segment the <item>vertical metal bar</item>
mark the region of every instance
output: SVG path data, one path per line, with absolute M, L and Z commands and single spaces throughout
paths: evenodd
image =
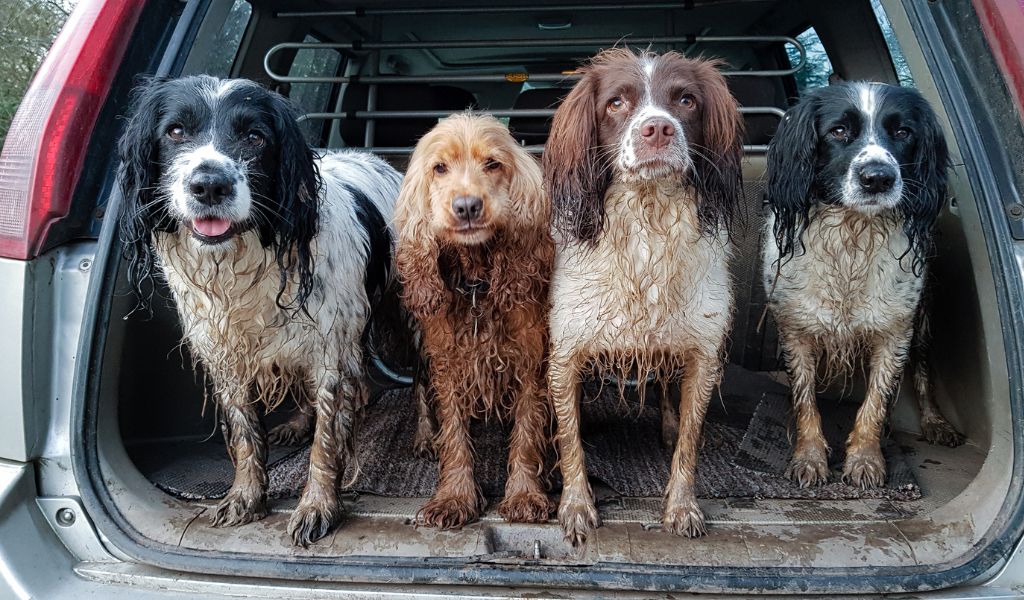
M 372 117 L 366 120 L 365 129 L 365 138 L 364 145 L 367 147 L 373 147 L 375 143 L 375 134 L 376 118 Z M 368 86 L 367 99 L 367 111 L 376 111 L 378 84 L 371 84 Z
M 377 121 L 375 118 L 371 118 L 365 123 L 364 146 L 371 147 L 375 145 L 376 125 Z M 374 83 L 370 83 L 367 92 L 367 103 L 368 111 L 376 111 L 378 95 L 378 84 Z M 369 53 L 369 73 L 379 76 L 380 50 L 375 50 Z M 375 39 L 380 39 L 382 30 L 382 19 L 377 17 L 372 20 L 372 34 Z

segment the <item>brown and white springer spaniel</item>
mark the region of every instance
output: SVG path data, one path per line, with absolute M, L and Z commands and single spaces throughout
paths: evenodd
M 581 545 L 599 522 L 585 468 L 579 428 L 581 378 L 595 369 L 643 381 L 652 374 L 662 386 L 681 378 L 681 404 L 676 408 L 663 401 L 663 428 L 676 444 L 663 513 L 665 530 L 694 537 L 706 531 L 695 493 L 697 449 L 706 408 L 722 373 L 725 340 L 730 327 L 733 300 L 730 287 L 728 227 L 741 187 L 742 124 L 738 108 L 714 62 L 688 59 L 676 53 L 656 54 L 617 48 L 602 52 L 581 70 L 584 75 L 556 112 L 543 160 L 546 187 L 551 197 L 557 256 L 552 281 L 551 344 L 548 386 L 557 418 L 563 487 L 558 516 L 568 542 Z

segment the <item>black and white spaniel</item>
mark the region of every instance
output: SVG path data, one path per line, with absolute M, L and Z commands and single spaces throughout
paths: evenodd
M 827 376 L 850 372 L 861 358 L 868 367 L 867 393 L 847 442 L 843 480 L 865 488 L 884 485 L 886 469 L 879 442 L 889 405 L 895 397 L 908 356 L 911 360 L 923 431 L 928 441 L 956 446 L 964 439 L 938 411 L 931 393 L 926 359 L 927 319 L 922 300 L 934 224 L 945 197 L 949 159 L 946 144 L 934 112 L 916 90 L 888 85 L 860 82 L 820 88 L 809 93 L 786 114 L 768 150 L 768 201 L 771 209 L 764 244 L 764 282 L 778 327 L 791 384 L 798 435 L 787 475 L 802 486 L 820 485 L 828 479 L 828 451 L 816 405 L 815 386 L 818 363 L 824 363 Z
M 353 427 L 356 413 L 365 400 L 362 339 L 375 297 L 389 281 L 393 238 L 389 228 L 400 183 L 400 175 L 381 159 L 362 153 L 329 153 L 318 157 L 305 141 L 288 100 L 247 80 L 227 80 L 198 76 L 149 82 L 138 91 L 133 112 L 118 149 L 123 163 L 121 228 L 130 279 L 143 305 L 152 297 L 152 274 L 162 275 L 173 294 L 188 345 L 212 382 L 223 433 L 236 470 L 233 486 L 212 515 L 215 526 L 244 524 L 267 515 L 267 440 L 257 407 L 275 407 L 291 389 L 302 406 L 292 421 L 271 432 L 271 439 L 286 441 L 304 438 L 315 428 L 308 481 L 288 526 L 295 543 L 305 545 L 324 536 L 342 515 L 337 496 L 337 477 L 353 454 Z

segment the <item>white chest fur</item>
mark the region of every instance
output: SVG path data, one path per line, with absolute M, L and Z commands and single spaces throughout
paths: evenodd
M 724 228 L 717 237 L 700 235 L 693 191 L 674 182 L 663 181 L 647 186 L 612 184 L 605 197 L 605 228 L 595 246 L 574 242 L 558 242 L 552 289 L 552 337 L 555 347 L 575 347 L 592 356 L 604 353 L 680 353 L 695 345 L 712 353 L 716 352 L 730 325 L 732 299 L 728 268 L 728 241 Z
M 824 207 L 813 211 L 803 238 L 804 250 L 779 265 L 777 247 L 771 234 L 775 218 L 769 217 L 765 236 L 763 273 L 765 287 L 780 327 L 795 333 L 808 335 L 831 347 L 848 346 L 882 330 L 892 332 L 911 326 L 922 292 L 924 277 L 911 273 L 912 254 L 908 250 L 908 240 L 894 215 L 862 216 L 842 207 Z
M 235 252 L 197 251 L 188 233 L 160 234 L 156 237 L 156 246 L 164 276 L 174 296 L 184 335 L 193 353 L 218 383 L 235 382 L 244 386 L 260 385 L 264 392 L 264 399 L 271 405 L 280 400 L 282 377 L 298 373 L 308 359 L 302 355 L 310 349 L 310 339 L 322 338 L 313 320 L 286 313 L 275 302 L 279 285 L 279 270 L 272 251 L 261 247 L 254 233 L 246 233 L 228 243 L 235 245 Z
M 314 258 L 314 283 L 304 312 L 281 308 L 277 301 L 281 274 L 272 248 L 263 248 L 254 231 L 244 233 L 218 247 L 203 247 L 186 232 L 155 234 L 154 243 L 160 266 L 173 295 L 189 347 L 218 385 L 260 386 L 264 402 L 271 405 L 280 400 L 280 392 L 297 377 L 330 381 L 339 371 L 351 375 L 361 373 L 362 349 L 360 341 L 371 309 L 364 284 L 370 243 L 356 213 L 356 203 L 349 186 L 363 191 L 387 222 L 391 219 L 399 178 L 378 159 L 362 153 L 324 154 L 319 165 L 324 182 L 319 231 L 310 248 Z M 287 307 L 294 295 L 294 279 L 281 298 Z

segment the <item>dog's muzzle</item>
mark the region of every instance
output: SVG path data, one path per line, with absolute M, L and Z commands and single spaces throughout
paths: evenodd
M 194 215 L 188 222 L 192 235 L 201 242 L 208 245 L 214 245 L 228 240 L 241 231 L 239 227 L 226 213 L 237 194 L 236 177 L 215 164 L 203 163 L 194 169 L 184 182 L 186 196 L 192 208 L 189 212 Z
M 864 193 L 873 195 L 886 193 L 892 190 L 898 176 L 897 172 L 893 166 L 883 162 L 873 161 L 860 167 L 857 174 L 857 179 L 860 190 Z
M 234 197 L 235 193 L 234 184 L 234 177 L 220 171 L 200 168 L 195 170 L 186 183 L 187 188 L 191 199 L 205 206 L 218 206 Z

